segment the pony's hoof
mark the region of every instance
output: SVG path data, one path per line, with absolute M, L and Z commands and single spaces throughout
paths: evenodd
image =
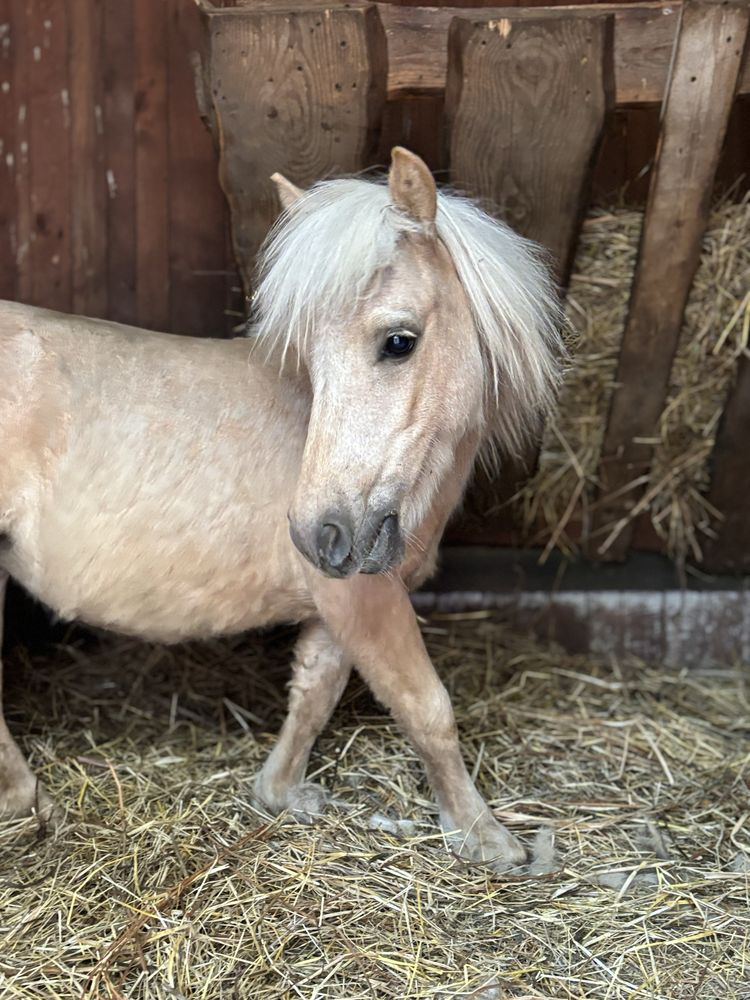
M 320 785 L 313 783 L 303 783 L 289 790 L 287 801 L 287 808 L 294 818 L 301 822 L 309 823 L 324 813 L 329 802 L 329 796 L 326 790 Z
M 329 801 L 328 793 L 321 785 L 305 782 L 296 785 L 280 788 L 269 783 L 262 771 L 254 781 L 254 796 L 275 815 L 287 810 L 297 821 L 309 823 L 324 813 Z
M 450 833 L 450 840 L 460 857 L 490 866 L 494 872 L 505 873 L 521 868 L 527 860 L 527 852 L 523 845 L 503 826 L 489 815 L 474 823 L 467 833 Z
M 12 789 L 6 789 L 0 796 L 0 821 L 15 820 L 26 818 L 32 818 L 36 820 L 41 830 L 55 831 L 61 826 L 64 820 L 64 811 L 59 808 L 43 786 L 37 782 Z

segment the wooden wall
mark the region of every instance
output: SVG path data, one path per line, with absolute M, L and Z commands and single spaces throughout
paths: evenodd
M 226 207 L 218 183 L 212 142 L 197 114 L 189 52 L 198 45 L 200 16 L 192 0 L 0 0 L 0 296 L 63 310 L 106 317 L 147 327 L 197 334 L 225 334 L 228 329 L 228 290 L 235 283 L 228 248 Z
M 240 318 L 242 302 L 231 254 L 226 204 L 218 182 L 216 154 L 196 109 L 190 53 L 198 48 L 203 34 L 195 0 L 0 0 L 0 297 L 188 334 L 227 335 Z M 623 189 L 633 202 L 644 199 L 658 131 L 658 107 L 618 109 L 608 127 L 593 178 L 594 196 L 601 199 Z M 379 156 L 385 162 L 391 144 L 402 141 L 421 153 L 438 173 L 445 172 L 442 97 L 416 94 L 388 102 Z M 750 149 L 744 137 L 750 127 L 750 101 L 739 102 L 720 173 L 725 184 L 750 167 Z

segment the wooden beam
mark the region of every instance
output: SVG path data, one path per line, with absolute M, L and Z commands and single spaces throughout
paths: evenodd
M 649 193 L 638 260 L 600 466 L 601 494 L 592 520 L 592 555 L 601 558 L 623 558 L 629 545 L 633 519 L 645 506 L 647 499 L 642 488 L 647 480 L 658 423 L 664 404 L 687 296 L 698 262 L 703 234 L 707 223 L 714 178 L 736 85 L 747 32 L 750 10 L 746 5 L 694 1 L 685 6 L 675 52 L 673 73 L 664 109 L 662 131 Z
M 612 98 L 611 63 L 613 17 L 606 15 L 596 18 L 554 17 L 516 18 L 513 11 L 499 21 L 473 21 L 456 17 L 449 32 L 449 63 L 446 92 L 446 111 L 449 132 L 451 181 L 458 188 L 499 208 L 502 217 L 521 234 L 542 244 L 551 252 L 561 282 L 567 278 L 593 163 Z
M 385 102 L 387 65 L 386 38 L 375 7 L 280 12 L 253 8 L 227 12 L 206 10 L 210 42 L 207 71 L 217 126 L 220 151 L 220 179 L 230 206 L 234 245 L 246 293 L 250 290 L 256 252 L 280 208 L 270 175 L 278 170 L 302 187 L 333 172 L 354 173 L 372 162 L 377 152 L 377 136 Z
M 750 573 L 750 514 L 748 510 L 748 491 L 750 486 L 750 359 L 746 356 L 740 360 L 736 381 L 728 400 L 719 430 L 712 458 L 712 477 L 708 500 L 723 514 L 723 521 L 717 525 L 717 536 L 704 546 L 704 568 L 713 573 Z

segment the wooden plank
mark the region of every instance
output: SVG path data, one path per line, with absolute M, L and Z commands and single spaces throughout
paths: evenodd
M 103 77 L 103 102 L 105 157 L 105 173 L 107 184 L 106 224 L 107 228 L 107 289 L 108 317 L 119 322 L 133 324 L 137 323 L 136 282 L 136 224 L 134 135 L 135 121 L 135 94 L 134 5 L 120 0 L 103 0 L 103 45 L 106 55 Z
M 204 39 L 198 8 L 181 0 L 167 0 L 169 11 L 169 121 L 168 140 L 169 164 L 170 330 L 193 335 L 223 334 L 223 311 L 226 303 L 225 242 L 225 223 L 226 203 L 217 180 L 218 159 L 210 136 L 200 118 L 195 92 L 191 53 L 198 49 Z
M 689 288 L 697 266 L 703 233 L 707 222 L 714 177 L 726 129 L 747 32 L 750 9 L 745 5 L 704 3 L 699 0 L 684 7 L 681 30 L 676 46 L 673 74 L 664 109 L 662 132 L 650 189 L 629 310 L 600 465 L 601 494 L 592 521 L 592 554 L 600 558 L 623 558 L 629 545 L 633 519 L 646 505 L 642 489 L 650 468 L 653 438 L 663 406 Z
M 103 25 L 101 0 L 69 0 L 70 36 L 70 82 L 72 127 L 71 136 L 75 168 L 72 173 L 72 308 L 75 313 L 99 317 L 107 316 L 107 189 L 103 124 L 102 53 Z
M 14 74 L 16 37 L 12 18 L 13 12 L 11 0 L 0 0 L 0 298 L 14 299 L 16 285 L 15 242 L 14 238 L 16 206 L 15 175 L 15 141 L 18 97 L 16 93 Z
M 15 128 L 11 134 L 14 144 L 11 151 L 14 186 L 15 219 L 11 235 L 15 268 L 15 300 L 29 302 L 31 298 L 31 175 L 29 153 L 29 65 L 31 61 L 31 51 L 28 41 L 27 6 L 25 0 L 11 0 L 13 75 L 11 82 L 11 92 L 15 92 Z
M 552 253 L 561 282 L 567 278 L 592 166 L 612 98 L 611 73 L 612 17 L 586 18 L 515 18 L 513 13 L 499 21 L 478 22 L 456 17 L 449 32 L 449 62 L 446 97 L 452 184 L 498 208 L 503 218 L 519 232 L 545 246 Z
M 612 98 L 611 69 L 612 17 L 586 18 L 556 17 L 516 18 L 512 11 L 506 19 L 484 23 L 457 17 L 450 30 L 446 99 L 452 184 L 494 207 L 518 232 L 547 246 L 557 266 L 558 280 L 566 283 L 594 160 Z M 483 539 L 499 519 L 512 520 L 509 509 L 502 510 L 536 466 L 538 450 L 535 442 L 520 459 L 506 461 L 498 481 L 477 477 L 464 511 L 464 531 L 480 529 Z
M 750 573 L 750 517 L 748 513 L 748 488 L 750 483 L 750 359 L 746 356 L 740 360 L 736 381 L 730 394 L 720 426 L 712 458 L 712 477 L 708 500 L 723 516 L 723 521 L 716 525 L 718 535 L 704 546 L 704 568 L 711 573 Z
M 385 34 L 374 6 L 359 9 L 307 10 L 284 13 L 259 9 L 209 13 L 210 48 L 209 65 L 210 87 L 219 133 L 221 182 L 230 205 L 234 245 L 245 289 L 249 292 L 255 255 L 279 208 L 270 175 L 277 170 L 303 186 L 334 172 L 352 173 L 371 163 L 377 152 L 377 136 L 385 100 L 387 61 Z
M 167 4 L 152 0 L 135 0 L 136 91 L 135 104 L 136 230 L 136 296 L 138 325 L 151 329 L 168 330 L 169 321 L 168 178 L 167 103 Z
M 71 224 L 70 107 L 71 97 L 69 77 L 69 10 L 54 0 L 37 0 L 27 5 L 26 38 L 28 65 L 28 96 L 27 100 L 30 222 L 28 259 L 30 268 L 28 298 L 33 304 L 63 310 L 71 309 Z

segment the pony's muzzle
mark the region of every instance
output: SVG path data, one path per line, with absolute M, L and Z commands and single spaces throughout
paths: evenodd
M 398 564 L 403 558 L 404 546 L 397 514 L 392 511 L 386 513 L 382 511 L 366 513 L 361 524 L 357 528 L 344 512 L 328 512 L 310 532 L 300 531 L 293 520 L 290 525 L 291 538 L 298 550 L 325 575 L 334 578 L 344 578 L 359 572 L 372 574 L 384 571 Z

